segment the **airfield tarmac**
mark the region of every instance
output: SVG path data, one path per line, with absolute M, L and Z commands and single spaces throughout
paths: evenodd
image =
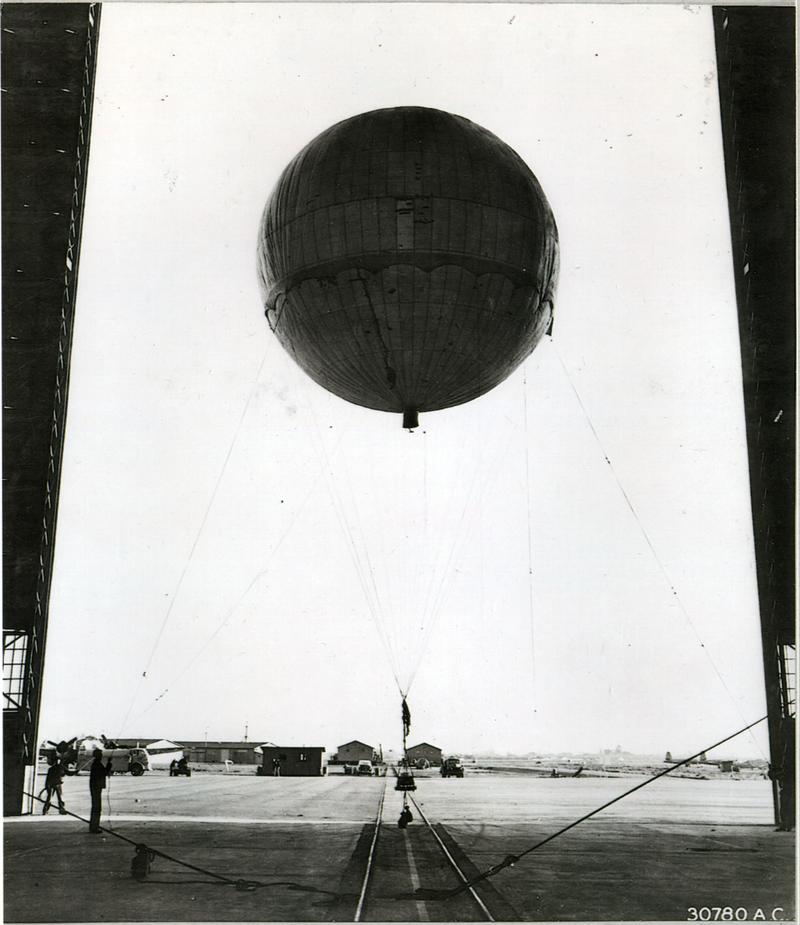
M 190 778 L 171 778 L 161 771 L 140 777 L 114 776 L 103 802 L 103 827 L 233 881 L 258 881 L 259 887 L 249 892 L 157 856 L 147 881 L 137 882 L 130 874 L 133 846 L 108 832 L 93 836 L 84 822 L 55 813 L 5 819 L 4 918 L 6 922 L 180 921 L 354 921 L 381 799 L 385 799 L 382 825 L 375 846 L 375 866 L 361 915 L 363 921 L 475 921 L 487 918 L 466 893 L 447 896 L 458 881 L 419 814 L 406 831 L 395 826 L 402 802 L 392 779 L 332 775 L 320 778 L 256 777 L 249 774 L 196 773 Z M 478 892 L 497 921 L 794 920 L 794 833 L 774 832 L 770 784 L 760 780 L 686 780 L 667 777 L 613 806 L 486 881 Z M 645 778 L 545 778 L 521 774 L 484 774 L 444 780 L 429 772 L 418 775 L 415 800 L 469 878 L 531 845 Z M 66 779 L 63 796 L 70 811 L 89 818 L 88 776 Z

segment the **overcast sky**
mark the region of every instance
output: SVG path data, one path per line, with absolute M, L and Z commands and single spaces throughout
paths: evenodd
M 124 4 L 103 6 L 41 727 L 43 738 L 84 733 L 178 739 L 254 739 L 335 747 L 354 738 L 388 747 L 400 744 L 400 694 L 411 682 L 412 742 L 429 741 L 449 752 L 625 749 L 652 753 L 696 751 L 765 713 L 737 331 L 710 7 L 429 4 Z M 267 329 L 257 284 L 254 248 L 261 210 L 284 165 L 316 134 L 349 115 L 395 104 L 429 106 L 466 116 L 510 143 L 538 176 L 556 216 L 563 250 L 554 333 L 500 388 L 465 406 L 424 416 L 416 433 L 402 431 L 399 416 L 361 409 L 326 393 L 296 368 Z M 742 758 L 767 754 L 764 728 L 723 749 Z

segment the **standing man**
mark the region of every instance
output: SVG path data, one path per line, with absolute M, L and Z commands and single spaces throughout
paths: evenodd
M 56 763 L 49 767 L 46 775 L 45 786 L 47 796 L 43 807 L 42 814 L 46 814 L 50 808 L 54 795 L 56 796 L 58 803 L 60 814 L 65 814 L 64 804 L 62 794 L 62 784 L 65 772 L 64 766 L 61 764 L 60 760 L 56 760 Z
M 90 767 L 90 790 L 91 796 L 90 833 L 100 833 L 100 821 L 102 806 L 102 792 L 105 788 L 108 769 L 102 762 L 102 749 L 96 748 L 93 753 L 94 759 Z

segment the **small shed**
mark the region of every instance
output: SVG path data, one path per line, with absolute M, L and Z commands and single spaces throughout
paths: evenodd
M 326 747 L 310 746 L 293 747 L 270 745 L 261 745 L 262 763 L 257 772 L 261 776 L 321 776 L 328 772 L 324 758 Z
M 375 750 L 372 746 L 357 740 L 355 740 L 340 746 L 331 763 L 342 764 L 356 763 L 360 760 L 366 760 L 373 761 L 377 760 L 377 754 Z
M 410 763 L 414 764 L 427 762 L 430 766 L 440 766 L 442 761 L 442 749 L 427 743 L 422 742 L 407 749 L 407 756 Z

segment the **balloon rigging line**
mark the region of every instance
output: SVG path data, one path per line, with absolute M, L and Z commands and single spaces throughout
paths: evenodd
M 455 540 L 450 549 L 450 554 L 441 577 L 438 592 L 429 616 L 431 621 L 426 624 L 426 631 L 420 640 L 419 651 L 408 686 L 409 690 L 415 678 L 435 628 L 444 609 L 444 605 L 452 587 L 455 563 L 459 561 L 463 553 L 471 526 L 469 515 L 474 513 L 478 508 L 490 479 L 497 471 L 497 466 L 501 458 L 507 458 L 507 449 L 514 430 L 508 428 L 505 442 L 497 444 L 494 454 L 484 464 L 483 473 L 479 463 L 474 474 L 461 514 Z
M 428 632 L 423 634 L 417 653 L 411 664 L 410 675 L 402 680 L 397 650 L 397 640 L 390 630 L 392 624 L 381 598 L 360 515 L 360 510 L 345 459 L 343 463 L 344 481 L 350 493 L 352 515 L 349 516 L 334 478 L 315 410 L 309 402 L 315 433 L 315 449 L 321 457 L 328 487 L 340 527 L 344 533 L 358 579 L 374 624 L 384 647 L 394 679 L 401 696 L 406 697 L 415 678 L 432 630 L 442 609 L 453 562 L 458 548 L 465 542 L 463 527 L 476 486 L 482 485 L 481 495 L 492 472 L 492 467 L 511 438 L 511 428 L 504 445 L 498 447 L 492 459 L 481 468 L 480 463 L 476 468 L 460 514 L 458 528 L 435 592 L 436 572 L 432 575 L 431 592 L 434 596 L 424 616 Z
M 442 570 L 446 569 L 447 553 L 443 544 L 437 544 L 437 550 L 433 569 L 431 570 L 422 607 L 423 623 L 429 613 L 433 612 L 436 596 L 437 577 L 447 573 Z M 457 488 L 462 482 L 463 461 L 466 457 L 465 450 L 467 438 L 467 432 L 463 430 L 461 442 L 457 457 L 461 464 L 461 468 L 456 471 L 455 475 L 450 481 L 448 498 L 445 506 L 443 523 L 448 523 L 457 510 L 456 505 Z M 474 479 L 477 468 L 473 474 Z
M 635 520 L 650 551 L 663 576 L 672 595 L 710 664 L 742 720 L 744 717 L 739 705 L 698 630 L 682 600 L 675 586 L 630 498 L 605 450 L 604 446 L 562 358 L 557 346 L 553 342 L 553 347 L 562 369 L 582 412 L 630 512 Z M 751 730 L 750 736 L 764 757 L 764 753 Z
M 424 442 L 422 459 L 423 473 L 423 532 L 425 544 L 425 561 L 432 561 L 434 565 L 430 569 L 424 597 L 421 602 L 417 599 L 414 603 L 420 607 L 418 617 L 420 621 L 417 646 L 410 663 L 410 672 L 407 685 L 409 691 L 415 678 L 425 650 L 427 646 L 427 636 L 432 628 L 431 623 L 435 618 L 434 610 L 436 581 L 438 575 L 442 581 L 446 576 L 448 546 L 440 542 L 432 543 L 429 521 L 429 504 L 427 478 L 427 442 Z M 457 488 L 461 484 L 466 436 L 465 431 L 462 435 L 461 445 L 456 457 L 462 465 L 449 480 L 449 491 L 441 522 L 442 526 L 449 523 L 454 510 Z M 458 541 L 457 533 L 453 545 Z
M 464 450 L 467 438 L 464 431 L 458 457 L 462 464 L 450 484 L 450 491 L 445 511 L 445 523 L 449 522 L 452 514 L 458 517 L 458 525 L 453 542 L 447 546 L 439 544 L 437 557 L 428 584 L 422 610 L 424 627 L 430 627 L 431 621 L 435 619 L 441 589 L 448 576 L 449 565 L 453 557 L 453 552 L 461 534 L 461 526 L 478 473 L 478 464 L 474 469 L 470 482 L 470 486 L 464 497 L 464 503 L 460 513 L 456 506 L 457 490 L 462 482 L 463 461 L 466 456 Z M 421 661 L 421 653 L 418 661 Z
M 159 645 L 182 586 L 217 495 L 244 421 L 258 386 L 258 382 L 268 355 L 273 338 L 269 338 L 266 343 L 259 366 L 232 437 L 207 505 L 185 563 L 179 577 L 143 671 L 140 676 L 127 711 L 120 727 L 122 733 L 138 695 L 142 682 L 146 676 Z
M 439 560 L 436 571 L 432 574 L 428 597 L 425 603 L 423 618 L 423 625 L 429 629 L 428 638 L 436 622 L 446 597 L 444 590 L 451 575 L 451 566 L 456 556 L 456 549 L 463 547 L 464 536 L 463 527 L 473 494 L 479 479 L 480 462 L 472 474 L 468 490 L 464 496 L 464 502 L 459 514 L 453 542 L 446 547 L 447 551 L 444 561 Z M 421 651 L 411 677 L 415 677 L 423 653 Z M 421 643 L 427 643 L 426 633 L 424 634 Z M 454 485 L 460 484 L 460 479 L 456 479 Z
M 398 623 L 397 614 L 390 607 L 387 614 L 381 608 L 381 616 L 385 622 L 385 626 L 378 627 L 381 631 L 381 639 L 387 650 L 387 654 L 394 668 L 395 677 L 402 697 L 406 697 L 410 688 L 410 682 L 407 675 L 403 675 L 400 669 L 400 664 L 398 656 L 399 641 L 393 629 Z M 364 531 L 357 497 L 352 485 L 349 469 L 345 463 L 343 467 L 349 488 L 352 503 L 350 509 L 354 511 L 353 519 L 360 532 L 362 540 L 366 548 L 366 535 Z M 437 573 L 435 568 L 431 573 L 430 585 L 432 585 Z M 455 494 L 454 485 L 458 480 L 452 480 L 451 485 L 452 494 Z M 378 537 L 380 541 L 385 535 L 385 531 L 379 531 Z M 384 559 L 388 560 L 392 557 L 385 554 Z M 423 625 L 425 617 L 425 612 L 423 608 Z
M 380 610 L 380 599 L 375 588 L 376 597 L 374 601 L 370 592 L 370 588 L 353 533 L 344 511 L 341 499 L 335 485 L 330 463 L 320 431 L 316 413 L 311 401 L 306 400 L 306 405 L 310 412 L 313 424 L 312 435 L 312 442 L 322 463 L 328 489 L 339 524 L 344 534 L 354 567 L 366 601 L 369 613 L 383 643 L 398 689 L 401 690 L 397 669 L 393 661 L 391 649 L 386 640 L 379 616 Z
M 333 476 L 332 461 L 328 454 L 313 404 L 307 402 L 313 424 L 312 442 L 319 457 L 335 512 L 341 528 L 371 617 L 383 645 L 395 682 L 402 697 L 408 696 L 452 585 L 454 562 L 461 556 L 469 532 L 463 529 L 476 500 L 481 498 L 503 451 L 508 447 L 513 429 L 508 427 L 506 440 L 498 445 L 490 458 L 485 457 L 475 468 L 458 517 L 458 525 L 452 543 L 440 549 L 438 562 L 429 579 L 418 643 L 406 675 L 402 677 L 398 657 L 399 640 L 392 631 L 390 614 L 382 600 L 361 517 L 360 508 L 345 455 L 342 462 L 343 482 L 349 492 L 350 504 L 346 507 Z M 455 489 L 460 480 L 455 479 L 450 482 L 450 506 L 456 495 Z M 426 498 L 424 515 L 428 515 Z
M 401 471 L 403 483 L 399 496 L 408 507 L 410 513 L 403 544 L 412 554 L 410 564 L 406 556 L 402 568 L 393 568 L 395 581 L 399 574 L 401 591 L 397 608 L 404 619 L 397 621 L 397 614 L 392 614 L 395 624 L 406 625 L 407 631 L 403 640 L 405 644 L 404 652 L 407 657 L 411 649 L 410 642 L 416 638 L 415 629 L 424 630 L 424 613 L 419 608 L 418 581 L 422 574 L 422 564 L 430 562 L 430 544 L 426 527 L 427 501 L 425 481 L 425 462 L 426 440 L 424 434 L 415 436 L 402 435 L 406 452 L 401 464 Z M 410 684 L 406 676 L 404 686 L 404 695 L 408 694 Z M 393 564 L 393 559 L 385 554 L 382 561 Z M 378 531 L 381 538 L 385 535 L 384 531 Z M 417 502 L 421 498 L 421 511 Z M 405 660 L 407 671 L 409 662 Z
M 377 540 L 381 545 L 379 560 L 384 563 L 383 579 L 389 590 L 387 608 L 387 636 L 398 671 L 401 697 L 405 698 L 410 691 L 409 672 L 413 653 L 411 642 L 415 637 L 417 627 L 422 630 L 419 596 L 413 594 L 412 589 L 418 587 L 426 570 L 420 570 L 422 563 L 430 561 L 425 531 L 420 537 L 418 511 L 412 508 L 413 500 L 419 496 L 419 478 L 417 474 L 418 453 L 424 453 L 425 441 L 418 436 L 401 435 L 406 450 L 399 462 L 402 484 L 393 497 L 411 514 L 404 525 L 397 518 L 390 516 L 389 520 L 397 523 L 399 530 L 391 531 L 381 529 L 377 530 Z M 360 525 L 361 513 L 358 499 L 354 498 L 355 515 Z M 398 538 L 391 550 L 385 546 L 388 535 Z M 427 502 L 423 485 L 422 501 L 425 512 Z M 400 592 L 393 596 L 390 589 L 398 587 L 398 576 Z M 397 556 L 398 545 L 406 554 Z M 417 555 L 409 555 L 408 550 L 415 550 Z M 410 537 L 409 532 L 417 534 Z
M 460 529 L 479 474 L 479 467 L 475 467 L 470 491 L 466 494 L 457 532 L 453 541 L 449 548 L 449 555 L 443 569 L 441 563 L 447 553 L 448 547 L 440 547 L 440 557 L 431 572 L 429 583 L 428 598 L 422 611 L 422 622 L 418 636 L 420 640 L 415 651 L 409 650 L 407 674 L 401 673 L 397 650 L 399 645 L 396 636 L 390 629 L 398 622 L 397 614 L 390 613 L 387 618 L 387 624 L 383 638 L 389 649 L 389 654 L 393 664 L 397 666 L 396 678 L 403 699 L 407 696 L 415 678 L 429 639 L 429 634 L 432 629 L 439 611 L 442 587 L 450 574 L 449 569 L 455 550 L 461 536 Z M 451 501 L 455 499 L 457 485 L 461 482 L 454 478 L 451 482 Z M 354 496 L 353 503 L 357 520 L 360 526 L 360 516 L 357 502 Z M 439 580 L 439 589 L 434 593 L 437 576 Z M 433 593 L 434 597 L 432 604 L 430 598 Z M 459 459 L 463 459 L 463 454 L 459 454 Z
M 230 608 L 223 620 L 206 640 L 201 647 L 184 667 L 175 677 L 170 679 L 170 686 L 162 691 L 147 707 L 134 717 L 134 722 L 148 712 L 159 701 L 165 696 L 196 662 L 226 625 L 232 616 L 248 596 L 255 585 L 265 576 L 269 573 L 272 564 L 272 560 L 279 550 L 303 512 L 318 486 L 323 474 L 321 469 L 317 477 L 308 491 L 297 509 L 270 552 L 266 565 L 257 572 L 235 602 Z M 342 440 L 341 436 L 333 452 L 334 457 L 337 452 Z
M 347 510 L 353 511 L 353 520 L 361 545 L 362 554 L 369 571 L 369 585 L 372 589 L 374 600 L 378 603 L 375 612 L 375 621 L 382 642 L 386 650 L 399 691 L 403 696 L 400 667 L 397 657 L 395 641 L 391 633 L 391 623 L 388 609 L 382 603 L 368 547 L 367 539 L 360 516 L 360 512 L 347 465 L 346 454 L 343 454 L 343 470 L 345 478 L 345 484 L 349 491 L 350 504 L 348 508 L 341 505 L 342 518 L 348 529 L 352 532 L 351 525 L 347 515 Z
M 439 583 L 432 601 L 428 600 L 423 615 L 423 623 L 415 656 L 411 661 L 410 673 L 404 696 L 408 693 L 415 679 L 435 628 L 438 623 L 452 584 L 455 562 L 460 559 L 470 531 L 464 527 L 471 509 L 471 503 L 477 487 L 476 503 L 483 495 L 490 477 L 496 469 L 496 465 L 502 451 L 507 449 L 511 434 L 510 428 L 506 442 L 498 447 L 488 462 L 484 459 L 483 469 L 479 461 L 473 472 L 469 489 L 465 494 L 453 543 L 449 544 L 447 558 L 442 569 L 438 565 L 432 576 L 431 591 L 438 575 Z M 454 480 L 454 484 L 459 484 L 461 480 Z
M 345 537 L 354 567 L 366 601 L 369 613 L 382 641 L 390 663 L 390 667 L 400 690 L 400 686 L 396 665 L 392 659 L 392 650 L 386 637 L 386 631 L 380 616 L 380 602 L 378 598 L 373 596 L 373 590 L 370 586 L 353 531 L 345 513 L 343 504 L 333 482 L 331 474 L 326 467 L 328 489 L 340 527 Z
M 343 456 L 343 469 L 351 503 L 348 509 L 353 511 L 354 522 L 360 536 L 363 553 L 369 572 L 369 582 L 378 605 L 377 613 L 384 623 L 384 636 L 393 667 L 393 672 L 401 694 L 405 696 L 400 678 L 400 667 L 396 657 L 396 646 L 390 632 L 391 627 L 390 614 L 380 601 L 380 596 L 366 537 L 360 515 L 360 511 L 355 494 L 345 456 Z M 346 508 L 342 507 L 344 518 L 348 525 Z

